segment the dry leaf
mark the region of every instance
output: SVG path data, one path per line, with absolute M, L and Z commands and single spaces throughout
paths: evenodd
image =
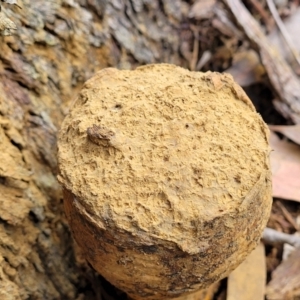
M 265 292 L 266 272 L 265 250 L 262 242 L 246 259 L 240 266 L 229 275 L 228 280 L 227 296 L 227 300 L 263 300 Z
M 273 177 L 272 175 L 273 187 L 273 196 L 276 197 L 290 200 L 294 200 L 300 202 L 300 147 L 297 145 L 290 142 L 284 140 L 280 140 L 275 134 L 271 132 L 270 140 L 271 146 L 273 150 L 271 154 L 271 162 Z
M 247 86 L 261 81 L 263 76 L 265 72 L 264 68 L 261 64 L 258 54 L 253 50 L 248 50 L 246 51 L 238 52 L 233 55 L 233 59 L 232 66 L 225 71 L 230 74 L 231 74 L 237 83 L 242 86 Z
M 282 262 L 272 274 L 272 279 L 267 286 L 266 295 L 268 300 L 279 300 L 283 299 L 288 300 L 299 299 L 300 295 L 300 249 L 296 247 L 296 249 L 286 260 Z
M 276 132 L 280 132 L 281 133 L 290 139 L 294 142 L 300 145 L 300 124 L 296 125 L 290 126 L 283 126 L 269 125 L 269 128 L 274 131 Z

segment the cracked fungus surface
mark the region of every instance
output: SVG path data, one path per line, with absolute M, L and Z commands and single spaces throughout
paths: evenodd
M 192 72 L 172 65 L 163 64 L 140 67 L 133 71 L 110 69 L 102 70 L 86 83 L 71 111 L 64 121 L 59 139 L 59 158 L 60 172 L 59 179 L 63 186 L 74 195 L 82 208 L 97 221 L 102 229 L 114 229 L 164 240 L 175 243 L 180 249 L 191 254 L 197 253 L 209 245 L 202 239 L 201 225 L 223 216 L 229 216 L 224 223 L 229 229 L 234 225 L 233 217 L 253 195 L 257 195 L 259 190 L 266 190 L 266 201 L 270 203 L 270 183 L 268 132 L 266 126 L 241 88 L 234 83 L 231 76 L 217 73 Z

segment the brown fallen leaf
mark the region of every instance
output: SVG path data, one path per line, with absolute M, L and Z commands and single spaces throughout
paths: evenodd
M 228 279 L 227 296 L 227 300 L 254 300 L 263 300 L 265 292 L 266 273 L 266 269 L 265 252 L 264 245 L 261 243 L 246 259 L 240 266 L 229 275 Z
M 269 125 L 269 128 L 273 131 L 282 133 L 284 135 L 290 139 L 294 142 L 300 145 L 300 124 L 296 125 L 290 126 L 285 126 Z
M 230 74 L 231 74 L 237 83 L 242 86 L 248 86 L 255 83 L 262 81 L 263 76 L 265 73 L 265 68 L 261 65 L 258 53 L 251 49 L 250 50 L 238 52 L 233 55 L 232 66 L 225 71 Z
M 275 133 L 271 132 L 270 140 L 271 148 L 275 151 L 272 151 L 271 156 L 271 164 L 273 176 L 272 175 L 273 187 L 273 196 L 276 197 L 300 202 L 300 147 L 297 145 L 287 141 L 281 140 L 277 137 Z
M 290 300 L 299 299 L 300 295 L 300 248 L 296 248 L 296 249 L 286 260 L 282 262 L 272 274 L 272 279 L 267 286 L 266 291 L 266 295 L 268 300 L 282 300 L 280 299 Z

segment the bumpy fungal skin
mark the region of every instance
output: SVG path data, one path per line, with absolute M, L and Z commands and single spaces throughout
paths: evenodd
M 267 221 L 271 206 L 271 177 L 269 159 L 268 129 L 241 88 L 227 74 L 193 72 L 168 64 L 142 66 L 133 71 L 121 71 L 111 68 L 100 71 L 85 84 L 74 106 L 62 125 L 59 140 L 59 179 L 64 188 L 65 209 L 74 237 L 95 269 L 114 285 L 127 292 L 132 298 L 153 300 L 171 298 L 203 288 L 228 275 L 256 246 Z

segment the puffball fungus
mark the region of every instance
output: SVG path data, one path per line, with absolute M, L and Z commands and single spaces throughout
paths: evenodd
M 106 279 L 134 299 L 158 300 L 177 297 L 207 287 L 214 282 L 225 277 L 242 262 L 258 243 L 269 216 L 271 205 L 271 176 L 269 158 L 268 129 L 243 90 L 227 74 L 192 72 L 167 63 L 140 67 L 133 71 L 108 68 L 101 71 L 85 83 L 74 106 L 63 122 L 58 142 L 59 180 L 63 186 L 65 211 L 74 237 L 82 249 L 87 260 Z

